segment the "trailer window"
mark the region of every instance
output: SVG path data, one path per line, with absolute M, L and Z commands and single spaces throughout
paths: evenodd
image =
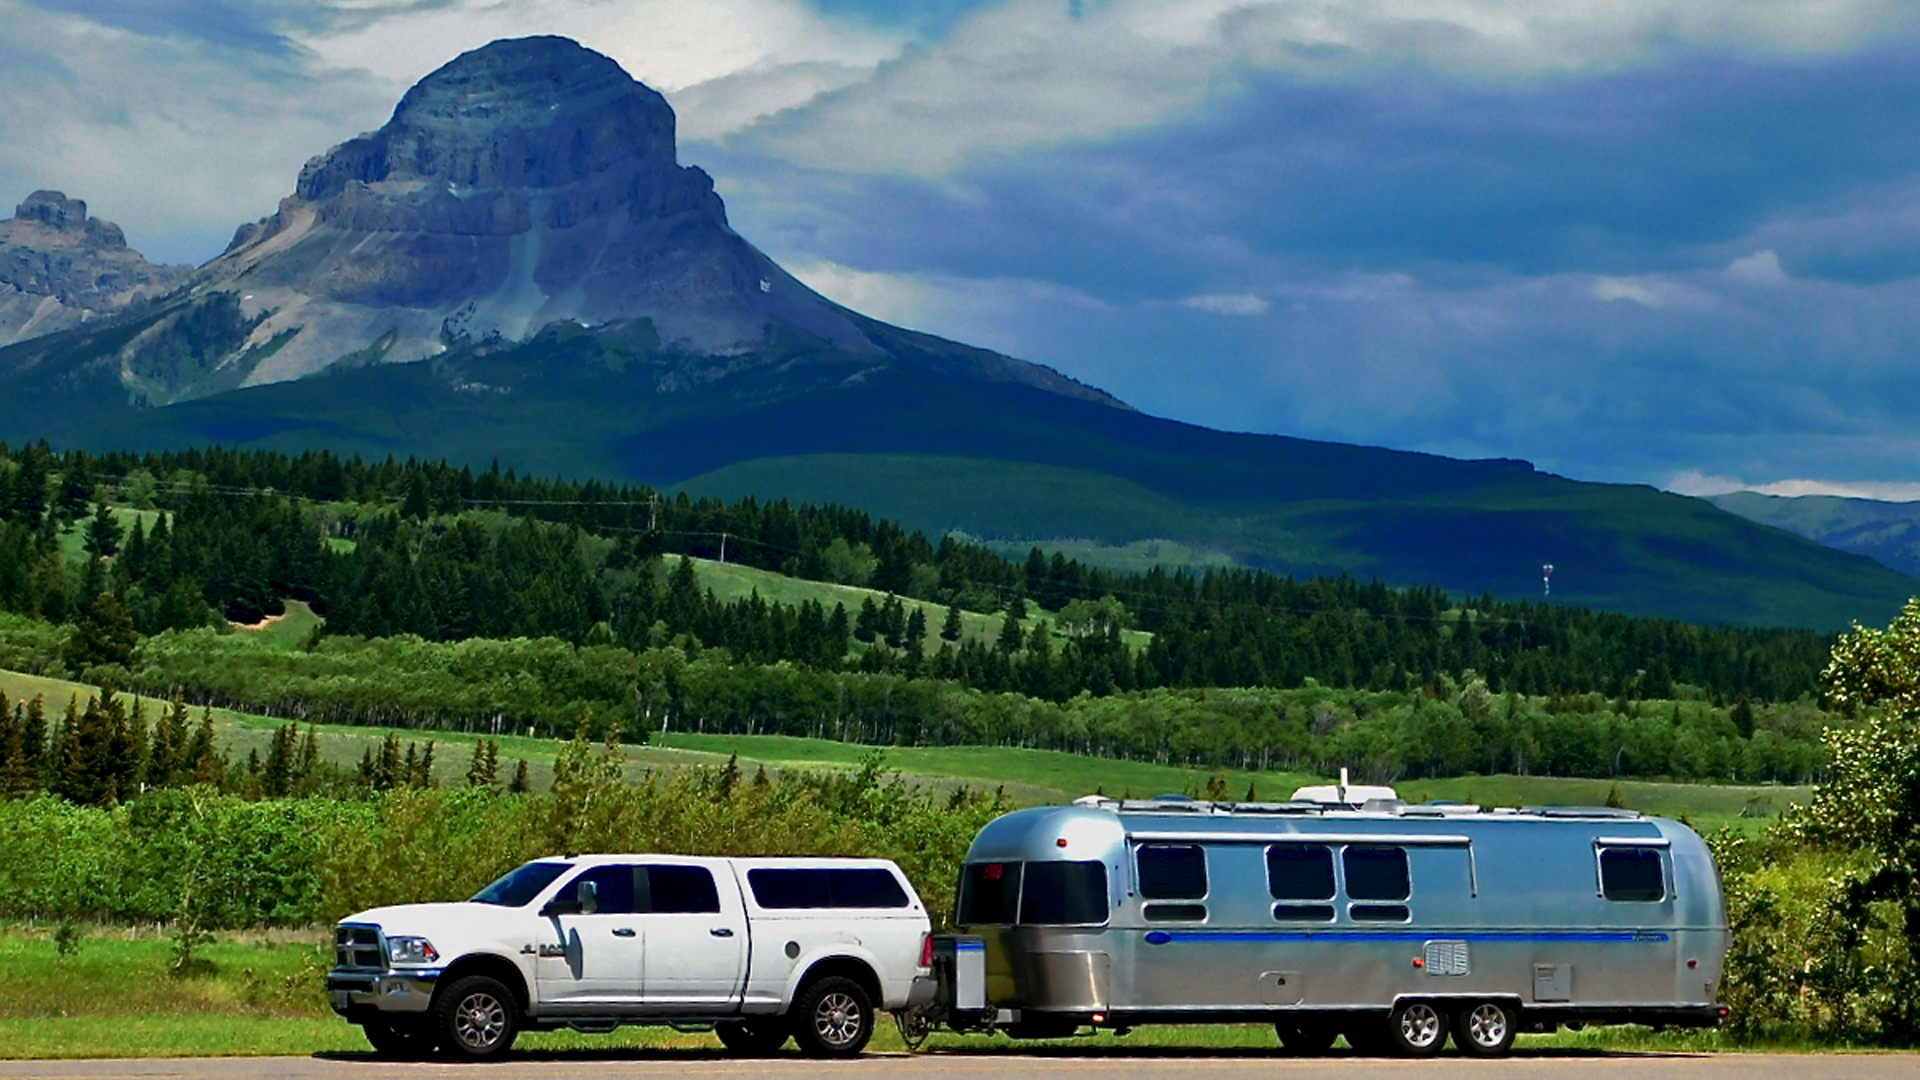
M 1334 906 L 1330 904 L 1301 904 L 1279 903 L 1273 906 L 1273 916 L 1276 921 L 1291 922 L 1332 922 L 1335 914 Z
M 1203 850 L 1199 845 L 1177 844 L 1148 844 L 1137 847 L 1136 856 L 1140 894 L 1148 899 L 1191 900 L 1205 898 L 1208 890 L 1206 862 Z
M 1649 847 L 1615 847 L 1602 849 L 1600 853 L 1600 873 L 1602 894 L 1608 900 L 1630 902 L 1660 902 L 1667 896 L 1661 856 L 1658 849 Z
M 1350 845 L 1345 849 L 1343 859 L 1348 899 L 1359 901 L 1405 901 L 1410 895 L 1407 855 L 1404 848 L 1384 845 Z
M 1335 896 L 1333 863 L 1331 849 L 1324 845 L 1275 844 L 1267 849 L 1266 862 L 1270 896 L 1277 900 L 1330 900 Z
M 956 923 L 960 925 L 1009 925 L 1014 923 L 1022 873 L 1022 864 L 1018 862 L 979 862 L 963 866 L 957 902 Z
M 1108 920 L 1108 892 L 1105 866 L 1099 861 L 1070 861 L 1066 862 L 1034 862 L 1026 868 L 1019 923 L 1042 925 L 1070 925 L 1103 924 Z
M 1148 921 L 1158 922 L 1179 921 L 1201 922 L 1207 918 L 1207 907 L 1203 904 L 1175 903 L 1154 903 L 1143 906 L 1143 917 Z

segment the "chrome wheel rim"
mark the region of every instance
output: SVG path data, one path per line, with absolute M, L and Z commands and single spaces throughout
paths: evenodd
M 1504 1010 L 1493 1004 L 1481 1004 L 1468 1013 L 1468 1036 L 1477 1046 L 1490 1048 L 1500 1046 L 1508 1033 L 1507 1020 Z
M 469 994 L 460 1002 L 455 1019 L 455 1034 L 463 1046 L 478 1050 L 490 1048 L 500 1040 L 506 1027 L 506 1015 L 504 1007 L 494 996 L 484 993 Z
M 1399 1023 L 1399 1031 L 1404 1042 L 1410 1047 L 1423 1050 L 1434 1046 L 1442 1035 L 1443 1027 L 1440 1015 L 1433 1007 L 1425 1004 L 1413 1004 L 1402 1010 Z
M 849 1045 L 858 1038 L 863 1020 L 859 1004 L 848 993 L 834 992 L 823 996 L 816 1006 L 814 1013 L 815 1030 L 824 1044 L 835 1047 Z

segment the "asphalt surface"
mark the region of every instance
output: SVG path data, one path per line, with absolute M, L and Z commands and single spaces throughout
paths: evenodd
M 1110 1076 L 1138 1080 L 1260 1080 L 1276 1076 L 1333 1080 L 1520 1080 L 1902 1080 L 1920 1079 L 1920 1054 L 1804 1055 L 1720 1054 L 1715 1055 L 1546 1052 L 1485 1061 L 1448 1056 L 1421 1062 L 1335 1055 L 1300 1059 L 1264 1053 L 1226 1054 L 1144 1050 L 1087 1057 L 1064 1054 L 952 1053 L 870 1055 L 854 1061 L 821 1062 L 792 1057 L 741 1059 L 690 1051 L 628 1052 L 616 1057 L 587 1054 L 525 1055 L 494 1065 L 384 1062 L 362 1054 L 299 1058 L 164 1059 L 0 1062 L 0 1080 L 105 1080 L 161 1078 L 188 1080 L 329 1080 L 467 1076 L 480 1080 L 653 1080 L 701 1080 L 708 1077 L 818 1078 L 852 1076 L 884 1080 L 981 1080 L 1009 1075 L 1025 1080 L 1071 1080 Z

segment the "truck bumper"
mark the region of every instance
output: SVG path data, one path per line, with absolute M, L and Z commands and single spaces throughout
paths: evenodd
M 329 1002 L 335 1012 L 351 1020 L 369 1013 L 396 1013 L 415 1014 L 427 1012 L 441 970 L 428 968 L 401 972 L 367 973 L 332 972 L 327 976 L 326 989 Z
M 932 1003 L 937 996 L 938 986 L 937 980 L 932 976 L 918 976 L 912 980 L 906 1005 L 910 1008 Z

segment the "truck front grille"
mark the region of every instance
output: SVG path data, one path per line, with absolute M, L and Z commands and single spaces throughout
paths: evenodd
M 377 927 L 365 926 L 343 925 L 336 928 L 335 941 L 335 967 L 341 969 L 361 969 L 384 970 L 387 965 L 380 933 Z

